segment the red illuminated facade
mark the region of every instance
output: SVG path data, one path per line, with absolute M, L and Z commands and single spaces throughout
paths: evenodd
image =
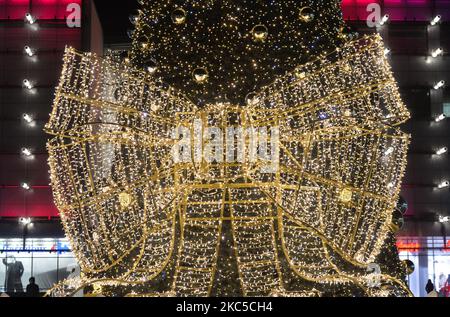
M 0 218 L 19 217 L 47 218 L 58 217 L 58 211 L 54 205 L 50 185 L 45 144 L 48 137 L 42 130 L 51 110 L 52 100 L 61 69 L 63 52 L 66 45 L 81 49 L 89 50 L 92 25 L 91 10 L 93 6 L 90 1 L 74 0 L 0 0 Z M 68 27 L 67 16 L 74 18 L 74 3 L 81 9 L 81 27 Z M 27 89 L 22 82 L 27 78 L 33 85 L 33 89 Z M 25 157 L 21 152 L 24 147 L 32 152 L 32 157 Z M 25 17 L 28 12 L 36 20 L 31 25 Z M 23 114 L 28 114 L 34 120 L 30 123 L 23 119 Z M 30 47 L 34 53 L 32 57 L 25 52 L 25 46 Z M 31 188 L 27 190 L 21 186 L 26 182 Z M 89 19 L 83 16 L 88 9 Z
M 347 21 L 356 20 L 366 20 L 370 12 L 367 11 L 368 4 L 377 3 L 383 8 L 383 15 L 388 14 L 391 21 L 403 22 L 404 21 L 417 21 L 428 22 L 437 14 L 441 15 L 444 20 L 450 20 L 450 0 L 342 0 L 343 16 Z
M 9 19 L 10 20 L 24 20 L 25 14 L 29 12 L 39 20 L 65 20 L 68 14 L 67 7 L 69 4 L 74 3 L 81 5 L 82 0 L 0 0 L 0 19 L 3 20 Z

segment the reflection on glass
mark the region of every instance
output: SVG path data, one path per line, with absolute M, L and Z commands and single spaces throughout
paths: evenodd
M 443 237 L 402 237 L 398 239 L 397 245 L 400 253 L 401 260 L 409 259 L 415 264 L 416 268 L 415 272 L 408 277 L 407 283 L 416 297 L 427 297 L 426 287 L 428 280 L 432 281 L 435 290 L 439 297 L 450 297 L 450 241 Z

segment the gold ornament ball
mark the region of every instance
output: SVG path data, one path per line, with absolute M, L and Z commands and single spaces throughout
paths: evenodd
M 158 67 L 158 66 L 155 60 L 151 59 L 150 59 L 145 62 L 145 68 L 150 74 L 154 74 L 156 71 Z
M 178 25 L 185 23 L 186 19 L 186 12 L 185 10 L 181 8 L 177 8 L 172 12 L 172 16 L 171 16 L 173 23 L 174 23 Z
M 348 203 L 352 201 L 353 195 L 353 193 L 351 189 L 346 188 L 342 190 L 339 197 L 340 201 L 344 203 Z
M 266 40 L 268 36 L 268 30 L 266 26 L 261 24 L 260 25 L 256 25 L 252 30 L 252 34 L 255 41 L 260 42 L 262 42 Z
M 196 68 L 193 72 L 192 74 L 194 79 L 196 83 L 202 84 L 206 82 L 207 82 L 208 78 L 209 78 L 208 71 L 204 68 Z
M 299 69 L 296 69 L 295 72 L 295 76 L 299 79 L 304 79 L 306 77 L 306 73 L 303 71 Z
M 314 12 L 310 7 L 303 7 L 300 11 L 300 20 L 307 23 L 312 21 L 314 18 L 315 17 Z
M 391 226 L 390 226 L 394 233 L 395 232 L 396 232 L 403 228 L 404 224 L 404 221 L 403 214 L 397 209 L 396 208 L 393 214 Z
M 255 92 L 252 92 L 246 95 L 245 101 L 248 106 L 253 106 L 257 104 L 260 100 Z
M 141 35 L 143 36 L 139 36 L 137 42 L 138 40 L 138 42 L 140 46 L 141 50 L 147 50 L 149 46 L 149 41 L 150 41 L 148 37 L 145 35 Z
M 405 260 L 402 262 L 405 267 L 406 271 L 407 274 L 410 275 L 415 271 L 415 264 L 410 260 Z
M 115 89 L 114 93 L 113 93 L 115 101 L 119 101 L 120 100 L 122 96 L 122 92 L 120 88 L 116 88 L 118 89 Z
M 131 195 L 125 192 L 123 192 L 119 194 L 119 202 L 122 209 L 126 208 L 130 206 L 132 202 L 132 198 Z

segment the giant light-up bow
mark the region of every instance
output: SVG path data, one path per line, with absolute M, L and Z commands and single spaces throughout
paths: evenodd
M 64 66 L 53 109 L 46 131 L 55 136 L 48 144 L 53 190 L 66 233 L 84 274 L 81 279 L 60 284 L 53 290 L 53 294 L 66 294 L 88 284 L 129 286 L 149 283 L 172 271 L 168 295 L 209 296 L 213 287 L 224 229 L 231 230 L 241 289 L 244 295 L 300 295 L 306 293 L 286 288 L 284 277 L 289 271 L 301 279 L 315 283 L 345 283 L 358 286 L 368 295 L 396 294 L 405 296 L 409 292 L 400 280 L 380 273 L 376 284 L 367 270 L 377 257 L 389 230 L 405 167 L 409 138 L 396 127 L 410 116 L 400 98 L 385 55 L 381 38 L 377 35 L 350 42 L 325 58 L 307 63 L 249 98 L 249 106 L 243 107 L 222 103 L 200 109 L 179 93 L 152 78 L 150 74 L 122 63 L 67 49 L 64 59 Z M 201 138 L 209 127 L 218 127 L 218 132 L 241 127 L 244 148 L 250 146 L 251 138 L 246 131 L 259 131 L 264 127 L 277 127 L 279 134 L 265 149 L 277 147 L 276 170 L 269 173 L 261 167 L 268 162 L 250 159 L 250 150 L 241 152 L 239 161 L 227 160 L 228 149 L 219 153 L 223 160 L 217 159 L 217 149 L 211 146 L 215 141 L 227 139 L 224 134 Z M 200 143 L 215 153 L 216 159 L 208 161 L 204 151 L 190 151 L 192 160 L 174 160 L 174 149 L 181 136 L 173 133 L 181 128 L 201 137 Z M 263 151 L 260 144 L 255 151 Z

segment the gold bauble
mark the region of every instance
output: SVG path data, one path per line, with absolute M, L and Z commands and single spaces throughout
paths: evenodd
M 245 99 L 246 104 L 250 106 L 257 105 L 260 100 L 255 92 L 248 93 Z
M 341 202 L 348 203 L 352 201 L 353 193 L 351 189 L 346 188 L 341 191 L 339 198 Z
M 314 18 L 315 17 L 314 12 L 310 7 L 303 7 L 300 11 L 300 20 L 307 23 L 312 21 Z
M 185 10 L 181 8 L 178 8 L 173 11 L 171 16 L 173 23 L 177 24 L 178 25 L 185 23 L 186 19 L 186 12 Z
M 415 264 L 410 260 L 404 260 L 403 262 L 402 260 L 403 266 L 404 264 L 406 270 L 406 274 L 411 275 L 413 272 L 414 274 L 415 268 Z
M 132 197 L 129 193 L 125 192 L 123 192 L 119 194 L 119 200 L 120 206 L 122 209 L 126 208 L 130 206 L 132 202 Z
M 209 78 L 208 71 L 204 68 L 197 68 L 193 71 L 192 75 L 196 83 L 202 84 L 205 83 L 208 79 Z
M 350 64 L 346 63 L 344 65 L 343 63 L 342 70 L 345 72 L 351 72 L 352 70 L 352 66 L 351 68 Z
M 151 59 L 150 59 L 145 62 L 145 68 L 150 74 L 154 74 L 156 71 L 158 67 L 158 66 L 155 60 Z
M 393 214 L 392 221 L 390 227 L 393 232 L 396 232 L 400 230 L 404 225 L 404 221 L 403 214 L 397 209 L 395 209 Z
M 252 30 L 252 34 L 255 41 L 259 42 L 263 42 L 267 39 L 268 35 L 268 30 L 266 26 L 261 24 L 260 25 L 256 25 Z
M 299 69 L 298 68 L 295 72 L 295 76 L 299 79 L 304 79 L 306 77 L 306 73 L 302 71 Z

